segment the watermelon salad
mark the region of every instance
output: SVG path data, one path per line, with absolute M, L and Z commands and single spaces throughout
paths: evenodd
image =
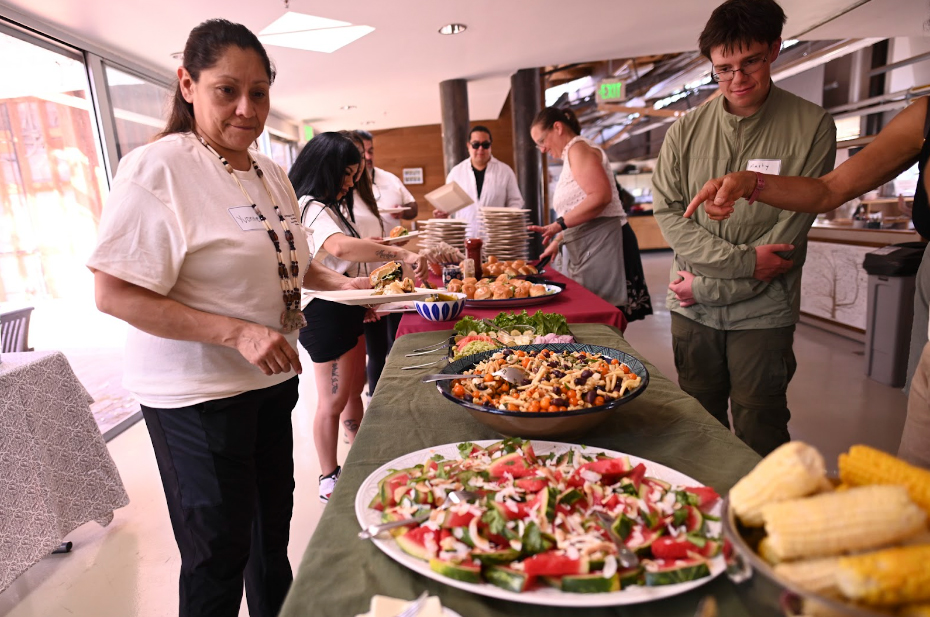
M 378 490 L 368 507 L 380 510 L 383 523 L 416 517 L 419 521 L 391 531 L 400 550 L 427 563 L 434 572 L 467 583 L 489 583 L 514 593 L 548 585 L 569 593 L 615 592 L 632 586 L 659 586 L 687 582 L 711 576 L 710 560 L 722 552 L 722 538 L 710 534 L 706 522 L 720 520 L 709 513 L 720 497 L 710 486 L 676 486 L 646 475 L 645 464 L 633 465 L 627 456 L 614 457 L 586 448 L 537 456 L 531 442 L 512 437 L 485 447 L 467 442 L 458 445 L 461 458 L 449 460 L 438 454 L 413 467 L 391 471 L 378 482 Z M 627 547 L 640 555 L 639 567 L 624 569 L 617 561 L 617 550 L 606 527 L 611 527 Z M 466 502 L 455 504 L 445 496 L 460 489 L 473 493 Z M 605 513 L 612 524 L 603 521 L 594 511 Z

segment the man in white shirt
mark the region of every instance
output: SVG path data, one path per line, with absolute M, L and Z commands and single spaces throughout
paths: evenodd
M 491 153 L 492 136 L 488 128 L 478 125 L 471 129 L 467 145 L 469 154 L 469 158 L 455 166 L 447 176 L 446 183 L 454 181 L 459 184 L 475 203 L 459 210 L 452 214 L 453 218 L 468 221 L 468 237 L 478 237 L 480 229 L 479 222 L 479 207 L 500 207 L 523 208 L 524 204 L 513 169 L 493 157 Z M 434 210 L 433 217 L 442 218 L 449 216 L 444 211 Z
M 382 213 L 382 218 L 385 222 L 387 231 L 399 224 L 399 219 L 411 220 L 416 218 L 418 211 L 418 204 L 407 188 L 396 175 L 374 166 L 373 155 L 374 157 L 373 138 L 370 132 L 362 130 L 355 131 L 363 139 L 366 169 L 372 180 L 372 187 L 379 209 L 404 207 L 408 209 L 403 212 L 391 213 Z

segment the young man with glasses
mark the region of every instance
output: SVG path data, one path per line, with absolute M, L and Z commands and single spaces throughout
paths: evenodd
M 801 271 L 806 255 L 807 234 L 815 215 L 778 210 L 755 200 L 758 191 L 725 222 L 711 221 L 703 211 L 691 219 L 682 218 L 686 206 L 707 180 L 734 171 L 746 170 L 773 174 L 818 177 L 834 169 L 835 129 L 831 116 L 820 107 L 772 85 L 771 67 L 780 49 L 784 12 L 774 0 L 729 0 L 714 10 L 699 39 L 700 52 L 712 62 L 712 76 L 721 94 L 677 121 L 666 134 L 653 177 L 655 217 L 675 254 L 667 302 L 672 315 L 673 347 L 680 385 L 727 427 L 730 407 L 736 435 L 763 456 L 790 439 L 786 390 L 797 364 L 792 350 L 794 327 L 799 318 Z
M 502 207 L 523 208 L 524 204 L 514 172 L 510 167 L 493 157 L 491 151 L 492 140 L 490 131 L 486 127 L 478 125 L 470 130 L 467 146 L 470 158 L 456 165 L 447 176 L 446 183 L 456 181 L 472 199 L 475 203 L 453 213 L 452 218 L 468 221 L 468 237 L 478 237 L 480 229 L 479 220 L 479 207 Z M 448 214 L 436 209 L 433 216 L 444 219 Z

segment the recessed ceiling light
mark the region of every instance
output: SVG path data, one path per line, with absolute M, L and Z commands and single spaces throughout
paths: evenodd
M 365 121 L 361 123 L 361 124 L 366 126 L 375 124 L 375 122 L 373 121 Z
M 287 12 L 259 33 L 259 38 L 264 44 L 327 53 L 331 53 L 375 30 L 372 26 L 354 25 L 347 22 L 318 17 L 291 11 Z
M 344 105 L 340 107 L 340 109 L 345 110 L 353 110 L 357 108 L 355 105 Z
M 463 32 L 467 29 L 466 25 L 458 23 L 451 23 L 453 24 L 448 24 L 442 27 L 438 30 L 439 33 L 445 35 L 453 35 L 458 34 Z

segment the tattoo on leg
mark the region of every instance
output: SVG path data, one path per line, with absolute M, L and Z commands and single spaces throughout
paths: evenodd
M 359 421 L 352 419 L 346 419 L 343 423 L 347 430 L 352 433 L 357 433 L 360 425 Z
M 337 393 L 339 384 L 338 366 L 338 362 L 332 362 L 331 379 L 331 392 L 334 396 Z

